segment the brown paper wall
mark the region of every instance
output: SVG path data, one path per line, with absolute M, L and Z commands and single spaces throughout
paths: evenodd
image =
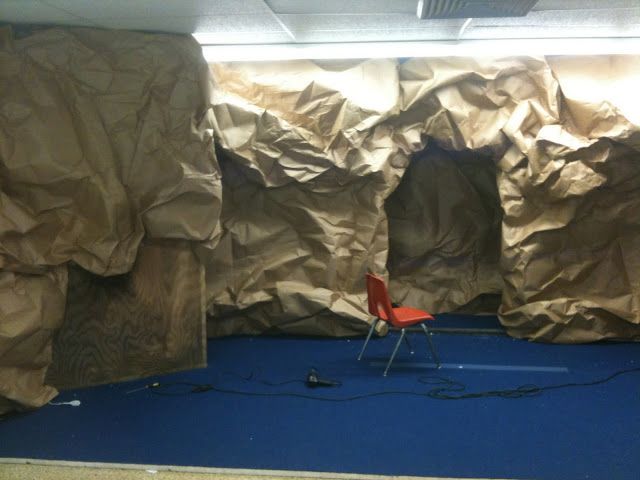
M 444 59 L 381 60 L 317 65 L 311 62 L 212 65 L 212 79 L 195 42 L 185 37 L 78 29 L 41 30 L 17 39 L 6 28 L 0 35 L 0 314 L 0 409 L 43 405 L 56 391 L 42 382 L 51 359 L 51 336 L 72 309 L 63 306 L 102 276 L 125 275 L 134 268 L 143 238 L 190 243 L 166 270 L 192 272 L 166 296 L 180 295 L 176 305 L 196 304 L 197 267 L 205 267 L 209 335 L 263 332 L 351 336 L 368 328 L 363 275 L 368 269 L 386 276 L 389 266 L 391 291 L 399 300 L 436 311 L 456 310 L 484 294 L 502 291 L 501 320 L 511 335 L 545 341 L 571 342 L 640 337 L 638 301 L 639 229 L 638 164 L 640 109 L 634 93 L 640 70 L 639 57 Z M 91 383 L 144 374 L 152 360 L 154 373 L 201 364 L 202 338 L 182 348 L 164 364 L 142 350 L 129 371 L 98 366 L 90 378 L 76 378 L 66 355 L 79 345 L 59 349 L 61 384 Z M 144 332 L 144 323 L 166 317 L 152 315 L 137 324 L 133 314 L 123 322 Z M 112 305 L 116 290 L 95 288 Z M 219 169 L 213 137 L 224 151 Z M 126 296 L 136 312 L 143 297 Z M 65 278 L 71 261 L 72 282 L 67 296 Z M 92 349 L 107 350 L 94 335 Z M 191 311 L 191 327 L 202 318 Z M 72 337 L 68 330 L 57 345 Z
M 213 154 L 207 98 L 209 80 L 197 43 L 182 37 L 82 29 L 54 29 L 41 31 L 11 43 L 1 54 L 2 107 L 0 149 L 3 162 L 0 243 L 0 268 L 12 269 L 35 266 L 57 265 L 70 260 L 96 274 L 109 275 L 127 272 L 132 266 L 142 236 L 197 240 L 214 244 L 217 238 L 220 197 L 219 171 Z
M 346 185 L 339 185 L 343 172 L 330 172 L 309 185 L 292 182 L 272 189 L 252 180 L 246 169 L 220 154 L 223 177 L 223 209 L 221 218 L 224 233 L 211 261 L 207 262 L 209 291 L 215 293 L 209 301 L 209 311 L 212 315 L 208 323 L 208 334 L 214 336 L 236 333 L 289 333 L 339 336 L 364 332 L 368 316 L 363 308 L 366 303 L 363 279 L 367 268 L 375 268 L 377 253 L 386 251 L 387 234 L 381 193 L 389 187 L 374 174 L 368 177 L 348 179 Z
M 578 342 L 609 338 L 636 338 L 639 333 L 636 270 L 637 191 L 635 184 L 640 109 L 631 89 L 640 74 L 638 58 L 607 57 L 591 58 L 412 59 L 400 64 L 384 61 L 368 61 L 356 65 L 320 67 L 310 62 L 214 65 L 216 128 L 222 146 L 231 153 L 228 160 L 243 172 L 245 180 L 259 184 L 257 202 L 251 203 L 252 194 L 239 194 L 239 204 L 263 207 L 262 198 L 292 182 L 298 193 L 276 209 L 270 205 L 261 216 L 284 218 L 305 204 L 307 217 L 330 218 L 333 234 L 319 236 L 320 250 L 341 232 L 342 209 L 308 202 L 315 183 L 330 167 L 347 175 L 369 175 L 373 167 L 392 173 L 383 177 L 388 185 L 367 193 L 379 199 L 371 205 L 351 202 L 359 216 L 377 211 L 377 204 L 387 198 L 388 228 L 382 214 L 379 225 L 388 230 L 389 244 L 371 243 L 366 247 L 376 262 L 359 260 L 358 275 L 368 268 L 384 274 L 388 255 L 391 290 L 399 300 L 436 311 L 455 310 L 482 294 L 502 291 L 501 320 L 511 335 L 547 341 Z M 281 267 L 269 282 L 253 274 L 248 266 L 234 277 L 237 285 L 249 285 L 254 297 L 272 305 L 300 290 L 292 284 L 290 292 L 272 287 L 296 269 Z M 251 329 L 241 320 L 209 327 L 212 334 L 269 331 L 282 320 L 281 307 L 240 312 L 238 317 L 251 316 Z M 224 282 L 210 284 L 210 313 L 220 306 L 248 308 L 249 304 Z M 321 275 L 304 267 L 315 260 L 317 248 L 300 254 L 307 285 L 328 285 Z M 239 243 L 227 242 L 221 265 L 237 265 L 246 252 Z M 260 231 L 244 228 L 241 245 L 259 245 Z M 313 320 L 303 330 L 318 333 L 336 333 Z M 282 228 L 296 239 L 300 222 L 296 219 Z M 351 291 L 340 291 L 340 295 L 361 294 L 364 285 L 354 280 Z M 355 185 L 338 180 L 332 183 L 344 193 Z M 275 256 L 261 248 L 261 262 L 269 264 Z M 309 304 L 294 311 L 302 316 L 314 314 Z M 497 208 L 496 184 L 503 215 L 501 229 L 497 224 L 502 215 Z M 411 155 L 427 147 L 426 153 L 410 162 Z M 496 185 L 488 181 L 489 169 L 494 168 Z M 392 194 L 400 176 L 406 175 L 398 191 Z M 331 305 L 326 300 L 313 303 L 314 307 Z
M 182 332 L 197 331 L 184 345 L 165 331 L 168 347 L 160 354 L 151 354 L 151 345 L 126 365 L 126 343 L 113 343 L 114 336 L 81 330 L 93 321 L 81 307 L 89 288 L 97 301 L 119 291 L 92 289 L 96 276 L 126 275 L 134 266 L 143 237 L 196 243 L 201 248 L 213 249 L 220 235 L 221 181 L 213 146 L 209 70 L 195 41 L 187 37 L 89 29 L 23 29 L 17 38 L 8 27 L 0 30 L 0 339 L 0 411 L 40 406 L 54 396 L 53 379 L 45 385 L 45 375 L 50 362 L 53 332 L 64 323 L 68 328 L 56 344 L 57 378 L 61 385 L 77 385 L 203 364 L 203 277 L 187 274 L 188 281 L 162 288 L 176 314 L 181 314 Z M 158 332 L 158 316 L 140 316 L 140 297 L 131 294 L 128 314 L 118 317 L 123 332 Z M 183 256 L 168 253 L 163 264 L 164 272 L 183 273 L 189 264 Z M 109 353 L 101 364 L 78 366 L 76 351 Z M 65 316 L 67 265 L 73 262 L 69 298 Z M 203 268 L 193 257 L 192 273 Z M 179 295 L 192 309 L 180 309 Z M 102 304 L 112 308 L 118 302 L 112 298 Z M 83 339 L 83 345 L 73 344 L 73 339 Z M 188 285 L 193 291 L 185 295 Z
M 492 158 L 474 151 L 448 152 L 432 144 L 424 151 L 414 156 L 399 186 L 386 201 L 385 207 L 389 224 L 389 257 L 387 263 L 390 281 L 389 289 L 392 297 L 397 302 L 421 308 L 433 313 L 449 312 L 462 308 L 469 310 L 481 295 L 502 293 L 502 281 L 498 266 L 500 255 L 500 228 L 502 214 L 496 181 L 496 168 Z
M 221 145 L 230 153 L 223 162 L 223 236 L 208 269 L 209 312 L 212 316 L 208 323 L 209 334 L 278 332 L 331 335 L 347 335 L 366 331 L 368 316 L 365 307 L 364 273 L 369 269 L 384 272 L 388 237 L 384 201 L 397 184 L 409 159 L 397 149 L 387 129 L 378 130 L 376 124 L 389 115 L 397 100 L 396 65 L 393 61 L 366 62 L 344 71 L 327 71 L 309 62 L 293 62 L 280 65 L 266 64 L 213 66 L 214 79 L 217 83 L 213 100 L 217 134 Z
M 19 408 L 32 408 L 44 405 L 56 395 L 56 390 L 52 387 L 44 384 L 45 375 L 52 358 L 52 342 L 53 332 L 61 325 L 65 309 L 65 298 L 67 287 L 67 268 L 63 266 L 49 269 L 41 274 L 24 274 L 5 271 L 0 272 L 0 414 Z

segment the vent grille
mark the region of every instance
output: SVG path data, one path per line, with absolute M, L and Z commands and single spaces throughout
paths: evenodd
M 418 4 L 418 17 L 422 19 L 468 18 L 491 17 L 512 17 L 525 16 L 536 4 L 538 0 L 420 0 Z

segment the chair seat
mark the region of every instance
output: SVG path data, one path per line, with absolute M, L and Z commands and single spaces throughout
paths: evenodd
M 414 325 L 422 322 L 426 320 L 434 320 L 434 317 L 427 312 L 416 308 L 402 306 L 400 307 L 392 308 L 397 321 L 392 323 L 395 327 L 405 327 Z M 381 319 L 387 321 L 386 315 L 381 311 Z

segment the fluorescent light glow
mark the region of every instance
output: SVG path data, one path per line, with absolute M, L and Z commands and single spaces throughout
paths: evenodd
M 233 45 L 203 45 L 204 58 L 211 62 L 236 61 L 262 61 L 308 59 L 398 58 L 403 57 L 449 57 L 453 56 L 476 57 L 495 57 L 529 55 L 593 55 L 616 54 L 640 54 L 640 38 L 563 38 L 561 39 L 514 39 L 446 41 L 349 43 Z M 193 35 L 198 41 L 198 34 Z

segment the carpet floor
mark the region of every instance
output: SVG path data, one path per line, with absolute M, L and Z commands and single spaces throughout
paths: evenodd
M 602 380 L 615 372 L 640 367 L 640 344 L 614 343 L 584 345 L 549 345 L 532 343 L 498 335 L 438 333 L 432 336 L 444 365 L 436 371 L 423 334 L 411 334 L 415 354 L 402 345 L 388 378 L 381 374 L 398 337 L 395 333 L 371 341 L 362 362 L 355 361 L 364 340 L 278 337 L 232 337 L 208 341 L 209 368 L 138 381 L 63 392 L 54 402 L 81 400 L 80 406 L 49 405 L 35 412 L 8 417 L 0 421 L 0 457 L 212 467 L 446 477 L 569 479 L 597 478 L 636 479 L 640 477 L 640 371 L 625 373 L 599 385 L 557 388 L 515 398 L 486 397 L 458 400 L 432 399 L 427 393 L 449 381 L 464 385 L 466 393 L 511 389 L 524 385 L 548 386 Z M 312 366 L 325 378 L 341 382 L 339 387 L 309 389 L 302 381 Z M 202 393 L 191 393 L 195 385 L 213 385 Z M 154 381 L 162 384 L 159 388 L 143 388 Z

